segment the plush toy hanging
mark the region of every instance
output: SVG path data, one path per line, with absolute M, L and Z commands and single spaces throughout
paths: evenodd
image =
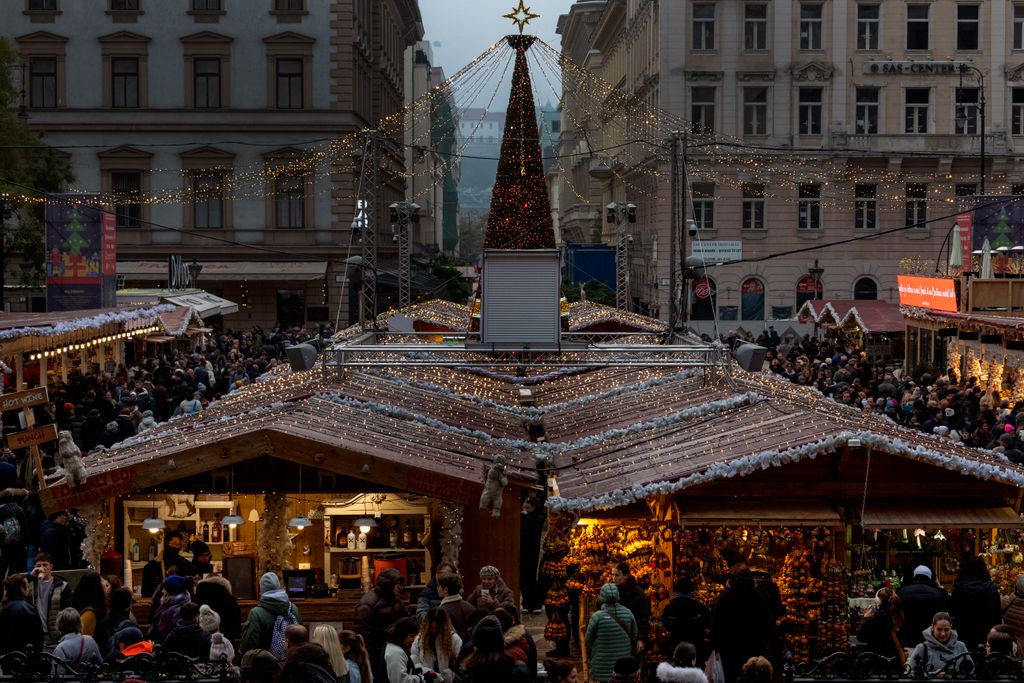
M 63 468 L 66 474 L 66 479 L 69 486 L 76 487 L 85 483 L 87 479 L 87 474 L 84 467 L 80 450 L 74 442 L 71 431 L 61 431 L 58 435 L 59 445 L 58 449 L 59 467 Z
M 494 464 L 489 469 L 487 473 L 482 494 L 480 500 L 480 509 L 490 509 L 492 518 L 500 516 L 503 502 L 503 489 L 508 483 L 506 459 L 504 455 L 499 454 L 495 456 Z

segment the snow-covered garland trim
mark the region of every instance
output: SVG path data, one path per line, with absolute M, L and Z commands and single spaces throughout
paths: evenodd
M 819 441 L 783 451 L 769 450 L 712 465 L 702 472 L 690 475 L 673 482 L 663 481 L 620 489 L 608 494 L 591 498 L 570 499 L 563 497 L 547 498 L 547 506 L 555 512 L 581 513 L 594 510 L 616 508 L 657 495 L 672 494 L 689 487 L 717 480 L 747 475 L 757 471 L 814 458 L 820 454 L 832 452 L 845 445 L 852 439 L 859 439 L 864 447 L 921 461 L 983 480 L 993 480 L 1024 487 L 1024 473 L 996 465 L 975 461 L 962 456 L 945 454 L 922 446 L 911 446 L 900 439 L 889 439 L 871 432 L 856 432 L 845 431 Z
M 470 373 L 504 381 L 515 384 L 530 385 L 538 384 L 563 377 L 579 374 L 589 371 L 591 368 L 581 367 L 570 367 L 562 368 L 540 375 L 525 377 L 516 376 L 472 366 L 460 366 L 459 369 Z
M 555 454 L 601 444 L 606 440 L 672 425 L 682 421 L 716 414 L 747 404 L 753 404 L 769 399 L 755 392 L 748 392 L 721 400 L 687 408 L 654 420 L 635 424 L 625 428 L 613 429 L 569 442 L 547 442 L 537 443 L 526 440 L 496 437 L 486 432 L 451 425 L 442 421 L 402 408 L 375 402 L 363 401 L 330 393 L 317 394 L 317 397 L 370 413 L 413 421 L 436 429 L 468 436 L 505 447 L 533 452 L 539 462 L 550 463 Z
M 519 416 L 538 418 L 548 413 L 581 406 L 596 400 L 606 400 L 632 393 L 638 393 L 667 383 L 685 380 L 695 376 L 702 375 L 705 371 L 698 369 L 689 369 L 667 376 L 657 377 L 637 385 L 626 385 L 602 392 L 581 397 L 560 403 L 539 407 L 524 407 L 505 404 L 480 396 L 451 390 L 431 382 L 403 377 L 372 370 L 369 374 L 407 386 L 426 390 L 450 399 L 466 401 L 485 407 L 500 410 Z
M 26 336 L 41 336 L 46 337 L 62 335 L 85 329 L 97 329 L 109 324 L 126 322 L 143 318 L 149 319 L 157 317 L 160 313 L 168 313 L 174 311 L 176 307 L 170 304 L 160 304 L 150 308 L 129 310 L 115 313 L 105 313 L 93 316 L 58 323 L 51 326 L 13 328 L 0 331 L 0 340 Z

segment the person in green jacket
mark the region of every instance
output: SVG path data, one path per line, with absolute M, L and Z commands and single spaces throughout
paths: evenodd
M 273 652 L 277 649 L 283 648 L 283 631 L 289 624 L 302 622 L 298 608 L 289 600 L 286 592 L 281 586 L 280 581 L 275 573 L 267 572 L 261 578 L 259 583 L 261 600 L 250 612 L 243 628 L 239 654 L 243 654 L 252 649 L 261 649 Z M 274 646 L 274 627 L 278 616 L 286 616 L 281 630 L 282 641 Z M 283 659 L 283 649 L 281 653 L 275 653 L 279 660 Z
M 619 603 L 620 597 L 617 585 L 610 583 L 603 586 L 599 595 L 600 608 L 592 616 L 588 624 L 585 636 L 586 648 L 590 658 L 590 679 L 604 683 L 612 676 L 615 662 L 621 658 L 630 656 L 638 635 L 636 620 L 629 609 Z

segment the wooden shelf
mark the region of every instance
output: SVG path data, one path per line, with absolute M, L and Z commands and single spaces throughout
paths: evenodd
M 367 554 L 392 552 L 415 553 L 421 553 L 425 552 L 425 548 L 408 549 L 376 548 L 360 550 L 356 549 L 330 547 L 329 553 L 363 555 Z

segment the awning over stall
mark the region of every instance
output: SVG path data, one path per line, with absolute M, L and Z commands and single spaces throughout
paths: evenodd
M 234 313 L 238 311 L 238 305 L 208 292 L 197 292 L 193 293 L 164 297 L 167 302 L 177 305 L 191 307 L 202 318 L 208 318 L 213 316 Z
M 683 525 L 754 525 L 761 523 L 776 525 L 817 526 L 835 526 L 841 524 L 841 516 L 825 503 L 812 501 L 805 502 L 795 501 L 748 501 L 701 499 L 680 502 L 680 520 Z
M 202 282 L 214 281 L 275 280 L 300 281 L 324 279 L 328 265 L 326 261 L 307 261 L 293 262 L 289 261 L 263 262 L 240 261 L 220 262 L 203 261 L 201 277 Z M 118 261 L 118 275 L 123 276 L 128 280 L 167 281 L 167 263 L 163 261 Z
M 893 504 L 885 503 L 874 505 L 869 502 L 863 516 L 864 525 L 867 529 L 933 527 L 1016 527 L 1024 525 L 1024 521 L 1010 506 L 989 506 L 964 504 L 958 503 L 954 505 L 937 505 L 935 499 L 910 503 Z

